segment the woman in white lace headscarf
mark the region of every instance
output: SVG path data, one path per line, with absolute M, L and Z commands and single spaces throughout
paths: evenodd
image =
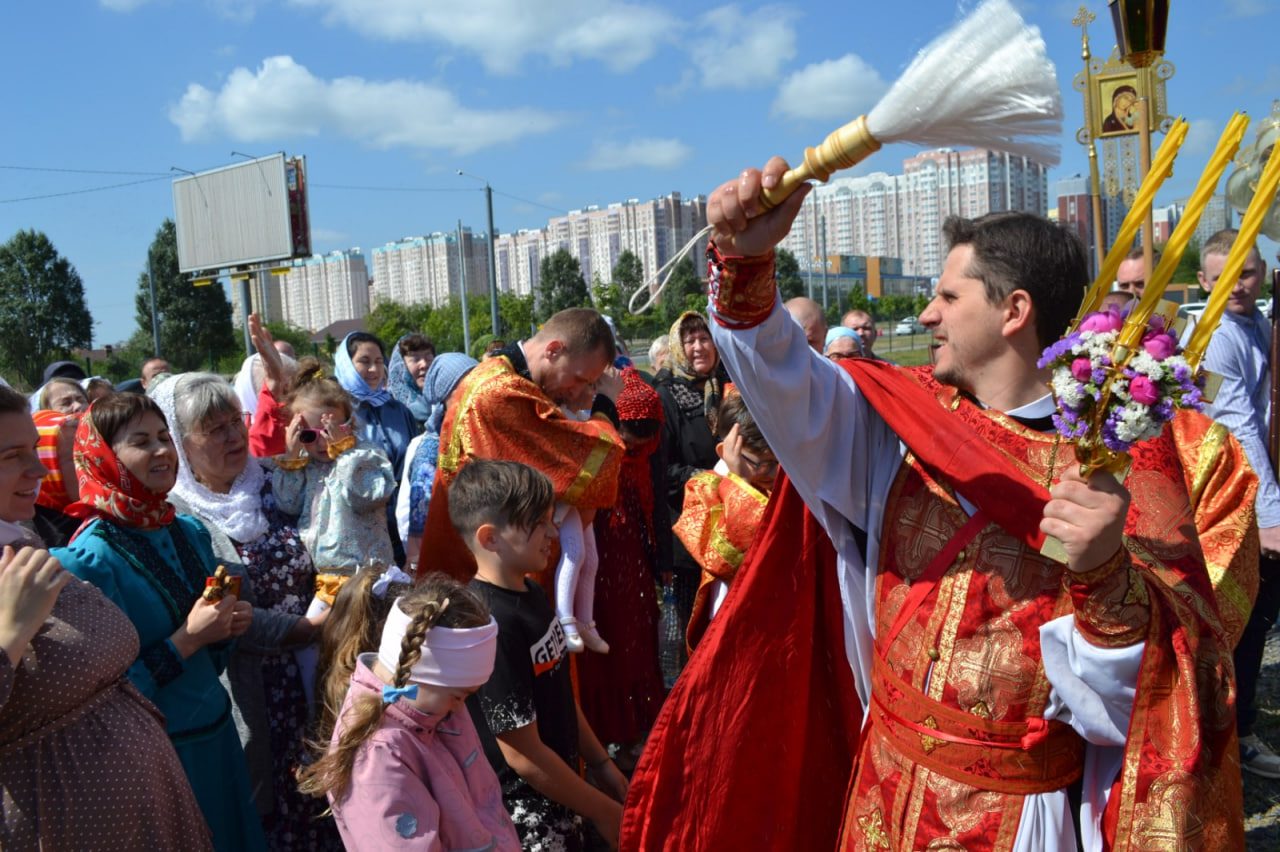
M 259 813 L 271 848 L 341 848 L 329 822 L 316 819 L 323 809 L 319 801 L 299 794 L 290 774 L 302 753 L 308 718 L 310 677 L 293 652 L 318 640 L 323 615 L 309 620 L 304 616 L 313 594 L 315 569 L 296 529 L 295 520 L 277 509 L 262 462 L 248 454 L 248 432 L 235 391 L 222 377 L 209 373 L 188 373 L 170 377 L 150 391 L 169 422 L 179 456 L 179 474 L 168 498 L 180 512 L 195 516 L 209 530 L 216 557 L 234 573 L 243 573 L 254 596 L 255 628 L 241 639 L 227 671 L 239 731 L 248 761 Z

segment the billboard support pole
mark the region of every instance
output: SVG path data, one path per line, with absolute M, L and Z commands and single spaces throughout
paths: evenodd
M 252 311 L 250 280 L 249 277 L 245 277 L 240 283 L 241 291 L 241 299 L 243 312 L 242 323 L 244 334 L 246 352 L 246 356 L 252 355 L 255 350 L 249 330 L 248 317 Z

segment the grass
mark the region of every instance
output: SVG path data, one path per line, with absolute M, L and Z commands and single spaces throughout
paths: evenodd
M 875 346 L 875 354 L 904 366 L 917 366 L 929 363 L 929 347 L 933 339 L 931 334 L 894 335 L 889 331 L 883 331 Z

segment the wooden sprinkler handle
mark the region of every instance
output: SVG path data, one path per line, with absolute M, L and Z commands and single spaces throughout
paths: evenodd
M 833 172 L 851 167 L 881 148 L 881 143 L 872 137 L 867 126 L 867 117 L 863 115 L 834 131 L 816 148 L 810 147 L 806 149 L 803 163 L 791 169 L 784 174 L 777 186 L 762 191 L 761 199 L 765 209 L 773 209 L 798 189 L 803 182 L 812 179 L 826 181 Z

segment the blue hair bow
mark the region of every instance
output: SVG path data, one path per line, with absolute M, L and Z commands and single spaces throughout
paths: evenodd
M 382 689 L 382 701 L 386 704 L 391 704 L 401 697 L 411 700 L 416 698 L 418 694 L 418 684 L 411 684 L 404 687 L 396 687 L 389 685 L 384 685 Z

